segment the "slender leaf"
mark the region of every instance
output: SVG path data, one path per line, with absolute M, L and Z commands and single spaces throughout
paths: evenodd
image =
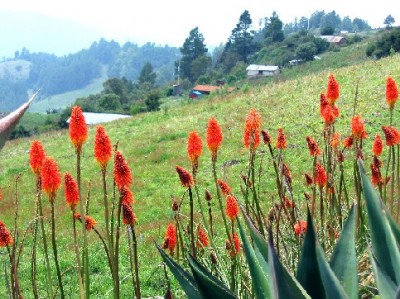
M 271 294 L 272 291 L 268 282 L 267 277 L 260 264 L 257 258 L 248 238 L 238 218 L 238 224 L 241 237 L 243 244 L 246 257 L 248 263 L 253 285 L 255 297 L 261 299 L 276 298 L 275 294 Z
M 393 282 L 396 286 L 400 284 L 400 253 L 393 234 L 386 216 L 385 208 L 381 200 L 366 174 L 361 159 L 359 159 L 358 164 L 360 171 L 362 182 L 364 195 L 366 202 L 367 211 L 369 220 L 368 222 L 370 230 L 371 239 L 373 254 L 382 269 Z
M 0 151 L 5 144 L 11 132 L 15 127 L 20 119 L 24 114 L 25 112 L 29 107 L 29 106 L 36 96 L 38 92 L 38 90 L 28 101 L 12 112 L 0 120 Z
M 397 297 L 396 296 L 396 292 L 397 288 L 395 284 L 380 265 L 376 258 L 372 255 L 371 254 L 370 260 L 371 258 L 372 266 L 376 280 L 379 292 L 379 296 L 380 295 L 382 299 L 386 299 L 399 298 Z
M 353 204 L 347 219 L 338 241 L 334 249 L 330 262 L 330 266 L 346 292 L 349 298 L 356 299 L 358 298 L 358 286 L 357 261 L 355 245 L 355 223 L 356 209 Z
M 305 298 L 311 298 L 301 286 L 299 282 L 293 277 L 281 263 L 279 259 L 273 246 L 272 236 L 272 232 L 270 230 L 269 234 L 270 236 L 268 244 L 269 248 L 269 262 L 271 275 L 274 282 L 275 294 L 277 294 L 277 298 L 294 298 L 298 299 Z
M 389 212 L 386 212 L 386 215 L 391 229 L 396 241 L 397 245 L 400 246 L 400 229 Z
M 186 294 L 190 299 L 202 299 L 195 281 L 193 277 L 178 264 L 174 261 L 156 244 L 156 246 L 162 257 L 164 261 L 167 265 L 174 276 L 175 277 Z
M 318 265 L 317 255 L 316 248 L 316 239 L 314 227 L 309 211 L 308 210 L 307 221 L 307 228 L 305 238 L 299 263 L 296 277 L 302 286 L 312 298 L 317 298 L 322 299 L 326 298 L 325 295 L 324 286 L 321 277 L 320 271 Z
M 349 298 L 346 293 L 342 286 L 341 286 L 339 281 L 330 267 L 320 246 L 317 244 L 316 253 L 317 257 L 318 265 L 325 291 L 326 299 L 345 299 Z
M 213 298 L 217 299 L 226 298 L 228 299 L 231 298 L 233 299 L 237 297 L 220 281 L 190 255 L 189 254 L 188 258 L 190 266 L 192 270 L 193 276 L 197 283 L 198 288 L 203 298 L 208 298 L 212 299 Z

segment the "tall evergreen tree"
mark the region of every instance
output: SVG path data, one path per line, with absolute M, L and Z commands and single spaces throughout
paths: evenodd
M 183 45 L 180 49 L 182 56 L 180 63 L 180 73 L 183 77 L 187 78 L 191 81 L 194 82 L 196 78 L 193 77 L 192 72 L 192 64 L 195 60 L 201 56 L 205 55 L 209 51 L 204 43 L 204 37 L 199 31 L 198 26 L 190 31 L 189 36 L 185 41 Z
M 265 35 L 266 39 L 274 43 L 277 42 L 283 41 L 284 37 L 283 28 L 283 24 L 281 20 L 279 18 L 276 12 L 274 11 L 272 15 L 268 20 L 266 24 L 266 28 Z
M 139 78 L 139 83 L 141 84 L 147 82 L 151 84 L 153 87 L 155 84 L 157 75 L 156 74 L 153 70 L 153 66 L 148 62 L 142 67 Z

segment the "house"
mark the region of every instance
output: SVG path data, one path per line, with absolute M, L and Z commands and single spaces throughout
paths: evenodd
M 274 76 L 279 74 L 280 70 L 278 66 L 274 66 L 262 65 L 251 64 L 246 68 L 247 74 L 247 78 L 254 78 L 261 77 Z
M 206 85 L 196 85 L 193 89 L 192 91 L 195 92 L 199 92 L 204 95 L 208 95 L 213 91 L 217 90 L 221 87 L 220 86 Z
M 321 35 L 323 36 L 319 36 L 319 38 L 323 39 L 330 43 L 330 44 L 334 44 L 337 45 L 342 46 L 347 44 L 347 39 L 345 37 L 341 36 L 325 35 Z
M 93 125 L 113 121 L 118 119 L 127 118 L 131 116 L 129 115 L 116 114 L 104 113 L 97 113 L 87 112 L 83 112 L 85 119 L 87 125 Z M 67 123 L 71 122 L 70 121 L 70 118 L 68 118 Z

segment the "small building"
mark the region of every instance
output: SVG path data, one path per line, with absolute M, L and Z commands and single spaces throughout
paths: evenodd
M 97 124 L 110 122 L 119 119 L 132 117 L 129 115 L 116 114 L 106 113 L 99 113 L 87 112 L 83 112 L 85 119 L 87 125 L 93 125 Z M 70 118 L 68 118 L 67 123 L 71 122 L 70 121 Z
M 261 77 L 274 76 L 278 75 L 280 72 L 280 70 L 278 66 L 274 66 L 262 65 L 251 64 L 246 68 L 247 74 L 247 78 L 254 78 Z
M 345 37 L 341 36 L 325 35 L 321 35 L 323 36 L 319 36 L 320 38 L 325 40 L 331 44 L 333 44 L 337 45 L 342 46 L 347 44 L 347 39 Z
M 204 85 L 197 85 L 191 90 L 194 92 L 198 92 L 204 95 L 208 95 L 212 92 L 219 89 L 220 87 L 221 86 Z

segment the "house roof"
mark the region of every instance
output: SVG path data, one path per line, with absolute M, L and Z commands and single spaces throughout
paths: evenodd
M 325 40 L 331 43 L 339 43 L 343 41 L 343 40 L 346 41 L 347 39 L 345 37 L 339 36 L 326 35 L 322 35 L 321 37 L 320 35 L 320 38 Z
M 102 113 L 82 112 L 84 116 L 87 124 L 90 125 L 98 124 L 103 123 L 110 122 L 118 119 L 131 117 L 128 115 L 117 114 L 103 113 Z M 70 117 L 67 121 L 68 124 L 70 121 Z
M 279 68 L 278 66 L 274 66 L 262 65 L 251 64 L 245 69 L 248 71 L 274 71 L 279 70 Z
M 203 85 L 196 85 L 193 89 L 193 90 L 203 92 L 210 92 L 216 90 L 220 88 L 219 86 Z

